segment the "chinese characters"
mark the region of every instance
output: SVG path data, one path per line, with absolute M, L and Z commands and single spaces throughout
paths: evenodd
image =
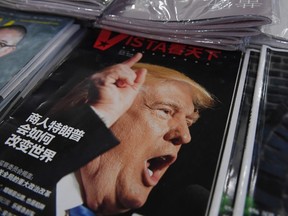
M 68 139 L 78 142 L 83 137 L 85 133 L 84 131 L 61 123 L 54 120 L 52 121 L 47 117 L 43 119 L 43 117 L 37 113 L 32 113 L 26 120 L 27 124 L 23 124 L 18 127 L 15 133 L 12 133 L 9 138 L 5 141 L 5 145 L 6 145 L 24 153 L 46 163 L 52 161 L 57 152 L 53 150 L 45 147 L 49 145 L 56 136 L 61 136 Z

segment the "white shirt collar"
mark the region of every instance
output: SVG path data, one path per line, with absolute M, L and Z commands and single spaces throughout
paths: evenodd
M 62 178 L 57 184 L 56 189 L 56 215 L 59 216 L 63 216 L 65 215 L 65 211 L 79 205 L 83 204 L 83 201 L 81 195 L 80 187 L 78 182 L 74 173 L 70 173 Z

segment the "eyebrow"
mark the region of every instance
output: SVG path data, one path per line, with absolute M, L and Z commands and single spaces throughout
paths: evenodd
M 182 108 L 183 110 L 183 105 L 182 107 L 179 103 L 172 101 L 160 101 L 162 102 L 156 102 L 151 104 L 154 105 L 164 105 L 169 106 L 176 110 L 177 111 L 181 110 Z M 198 115 L 195 111 L 195 106 L 193 110 L 191 109 L 192 110 L 191 114 L 186 115 L 186 118 L 188 118 L 192 120 L 193 120 L 193 121 L 198 119 L 199 113 Z

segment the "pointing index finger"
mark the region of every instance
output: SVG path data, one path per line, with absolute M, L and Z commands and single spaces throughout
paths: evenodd
M 122 63 L 126 65 L 130 67 L 131 67 L 136 63 L 142 58 L 142 54 L 140 53 L 136 53 L 136 54 L 127 60 Z

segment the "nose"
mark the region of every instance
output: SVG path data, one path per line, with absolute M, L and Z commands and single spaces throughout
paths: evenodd
M 171 124 L 170 130 L 165 134 L 164 139 L 168 141 L 169 141 L 175 145 L 178 145 L 187 144 L 191 141 L 191 137 L 190 133 L 189 128 L 186 122 L 186 121 L 185 117 L 183 121 L 183 119 L 176 119 L 172 121 L 174 121 L 173 124 Z

